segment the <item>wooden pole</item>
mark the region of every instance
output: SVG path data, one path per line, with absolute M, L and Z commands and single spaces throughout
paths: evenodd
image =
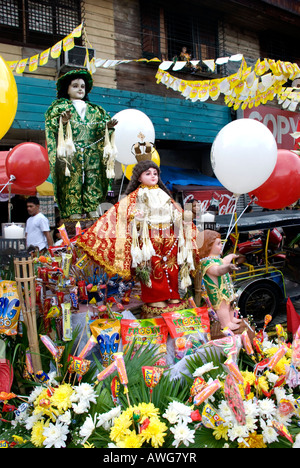
M 32 359 L 32 363 L 35 374 L 42 369 L 37 330 L 36 309 L 36 279 L 34 273 L 33 258 L 26 256 L 19 255 L 18 258 L 14 258 L 15 274 L 15 278 L 22 312 L 25 325 L 26 325 L 30 351 Z
M 197 307 L 199 307 L 201 303 L 201 298 L 202 296 L 201 291 L 202 275 L 199 268 L 196 274 L 194 280 L 195 298 L 195 302 Z

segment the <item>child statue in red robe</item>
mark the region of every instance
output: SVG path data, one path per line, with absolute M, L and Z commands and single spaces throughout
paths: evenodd
M 191 219 L 185 220 L 183 211 L 170 196 L 169 192 L 161 180 L 159 167 L 152 160 L 140 161 L 134 168 L 131 179 L 126 190 L 127 195 L 100 218 L 81 238 L 78 242 L 79 246 L 110 275 L 119 274 L 123 279 L 137 278 L 141 284 L 141 298 L 144 303 L 143 310 L 143 318 L 157 316 L 166 311 L 186 308 L 187 304 L 181 300 L 179 293 L 179 279 L 181 288 L 185 289 L 191 284 L 190 273 L 196 273 L 196 267 L 199 263 L 197 256 L 198 251 L 197 240 L 197 231 Z

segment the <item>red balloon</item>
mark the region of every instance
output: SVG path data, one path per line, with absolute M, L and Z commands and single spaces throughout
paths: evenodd
M 21 187 L 30 187 L 37 186 L 43 183 L 47 178 L 49 176 L 50 170 L 47 150 L 39 144 L 31 142 L 26 142 L 18 145 L 11 150 L 7 156 L 6 161 L 6 172 L 9 178 L 14 175 L 15 179 L 15 183 Z
M 15 184 L 16 183 L 11 183 L 9 187 L 6 184 L 9 182 L 9 177 L 7 176 L 6 169 L 6 163 L 5 165 L 6 158 L 9 152 L 7 151 L 0 151 L 0 191 L 3 195 L 5 192 L 5 194 L 9 193 L 9 189 L 12 194 L 27 195 L 35 195 L 36 193 L 36 187 L 32 187 L 30 188 L 26 187 L 21 187 Z M 4 189 L 5 184 L 6 186 Z
M 297 201 L 300 197 L 300 157 L 291 151 L 283 149 L 279 149 L 278 152 L 277 162 L 271 175 L 265 183 L 249 194 L 251 197 L 255 197 L 258 199 L 254 202 L 262 207 L 272 209 L 281 209 L 286 207 Z

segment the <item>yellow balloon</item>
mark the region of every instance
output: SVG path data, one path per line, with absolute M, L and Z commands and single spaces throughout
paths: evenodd
M 12 72 L 2 57 L 0 55 L 0 139 L 5 135 L 11 126 L 14 120 L 16 114 L 18 103 L 18 94 L 16 82 Z
M 126 166 L 122 164 L 122 170 L 125 175 L 126 178 L 130 180 L 132 175 L 133 168 L 134 168 L 136 164 L 134 164 Z M 159 166 L 160 166 L 160 158 L 159 154 L 156 149 L 153 149 L 152 152 L 151 156 L 151 160 Z

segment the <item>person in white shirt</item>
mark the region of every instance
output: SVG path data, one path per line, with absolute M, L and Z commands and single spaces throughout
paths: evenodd
M 27 211 L 30 216 L 26 222 L 26 247 L 32 246 L 37 247 L 41 251 L 48 248 L 49 246 L 53 245 L 53 241 L 50 232 L 49 222 L 47 218 L 40 212 L 40 207 L 39 200 L 36 196 L 32 196 L 27 199 Z

